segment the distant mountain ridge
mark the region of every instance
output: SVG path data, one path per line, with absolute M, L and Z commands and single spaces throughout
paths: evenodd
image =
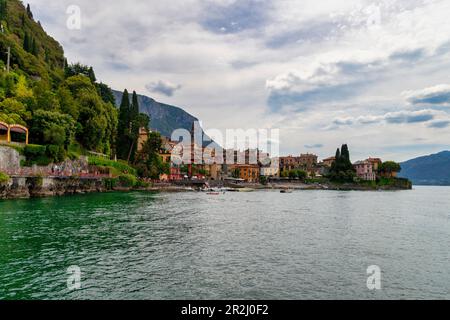
M 410 179 L 415 185 L 425 185 L 450 186 L 450 151 L 444 151 L 439 153 L 417 158 L 401 163 L 402 170 L 399 176 Z
M 184 129 L 191 131 L 194 122 L 199 121 L 198 119 L 185 111 L 181 108 L 159 102 L 147 96 L 142 95 L 138 95 L 138 100 L 140 108 L 140 112 L 149 115 L 151 119 L 151 128 L 159 131 L 162 135 L 170 138 L 174 130 L 179 129 Z M 117 107 L 119 107 L 122 99 L 123 92 L 115 90 L 112 91 L 115 97 Z M 212 142 L 206 142 L 204 145 L 210 144 Z

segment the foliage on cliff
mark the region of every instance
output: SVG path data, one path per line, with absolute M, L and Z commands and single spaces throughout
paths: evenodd
M 61 45 L 44 31 L 40 23 L 34 20 L 30 7 L 25 8 L 21 1 L 9 0 L 0 4 L 0 120 L 10 124 L 21 124 L 30 128 L 30 143 L 50 145 L 61 154 L 66 153 L 70 144 L 76 141 L 85 149 L 108 154 L 114 149 L 117 126 L 117 111 L 114 105 L 114 95 L 109 87 L 97 82 L 93 68 L 79 64 L 68 65 Z M 10 73 L 6 70 L 8 47 L 10 51 Z
M 10 177 L 4 173 L 0 172 L 0 185 L 2 185 L 8 183 L 10 179 Z

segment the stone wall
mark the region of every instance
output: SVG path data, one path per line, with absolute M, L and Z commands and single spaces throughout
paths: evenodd
M 12 148 L 3 146 L 0 145 L 0 171 L 4 171 L 7 172 L 13 170 L 15 171 L 20 169 L 20 159 L 21 159 L 20 155 L 18 151 Z
M 36 197 L 59 196 L 74 194 L 79 194 L 99 192 L 103 192 L 108 191 L 105 186 L 103 179 L 99 178 L 78 178 L 72 177 L 68 178 L 58 177 L 12 177 L 8 183 L 4 184 L 0 184 L 0 199 L 14 199 Z

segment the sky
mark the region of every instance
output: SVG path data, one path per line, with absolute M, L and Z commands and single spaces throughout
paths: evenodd
M 98 79 L 118 90 L 129 89 L 154 98 L 159 101 L 181 107 L 201 120 L 204 129 L 280 129 L 280 154 L 315 153 L 322 158 L 334 155 L 336 148 L 347 142 L 354 161 L 376 156 L 389 160 L 399 161 L 450 149 L 450 1 L 444 0 L 300 0 L 130 0 L 126 1 L 74 0 L 28 0 L 35 17 L 52 36 L 62 44 L 69 61 L 93 65 Z M 68 27 L 68 21 L 78 16 L 72 5 L 79 7 L 81 28 Z

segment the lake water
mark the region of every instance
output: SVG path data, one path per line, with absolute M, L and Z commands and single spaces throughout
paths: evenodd
M 0 201 L 0 299 L 425 299 L 450 298 L 450 187 L 417 187 L 412 191 L 385 192 L 297 191 L 291 194 L 267 191 L 248 193 L 229 193 L 215 197 L 200 193 L 165 194 L 127 193 L 96 194 L 58 198 Z M 381 269 L 381 290 L 370 291 L 367 287 L 367 268 L 373 264 Z M 70 291 L 67 286 L 67 268 L 73 265 L 81 269 L 81 290 Z

